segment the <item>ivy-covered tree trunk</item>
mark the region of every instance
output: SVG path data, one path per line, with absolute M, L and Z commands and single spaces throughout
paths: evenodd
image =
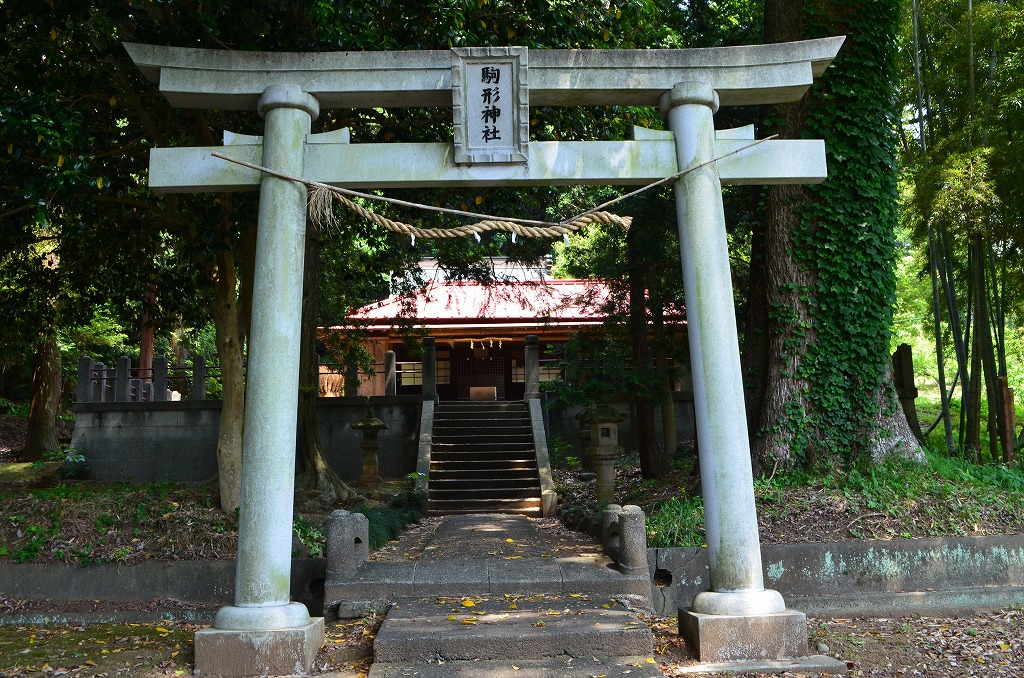
M 33 361 L 33 369 L 30 390 L 30 404 L 25 447 L 21 455 L 21 461 L 36 461 L 42 458 L 44 454 L 59 447 L 56 426 L 61 393 L 62 377 L 61 367 L 62 362 L 55 331 L 49 330 L 40 337 Z
M 768 468 L 777 463 L 850 463 L 858 459 L 896 453 L 911 455 L 918 449 L 896 399 L 888 366 L 891 307 L 895 293 L 894 257 L 896 216 L 894 110 L 891 92 L 900 6 L 897 0 L 861 3 L 848 0 L 793 2 L 786 0 L 768 0 L 765 5 L 765 35 L 767 43 L 845 34 L 848 40 L 834 63 L 802 101 L 773 107 L 768 127 L 786 139 L 808 135 L 825 139 L 830 178 L 820 186 L 776 187 L 769 189 L 762 251 L 754 255 L 764 257 L 764 295 L 760 299 L 768 345 L 753 451 L 757 462 Z

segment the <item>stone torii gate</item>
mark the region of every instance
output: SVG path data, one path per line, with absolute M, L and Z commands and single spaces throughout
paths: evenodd
M 693 167 L 675 183 L 705 512 L 711 587 L 680 615 L 680 627 L 697 644 L 702 659 L 755 659 L 806 654 L 805 615 L 787 608 L 780 594 L 764 588 L 721 190 L 721 184 L 815 183 L 826 178 L 824 142 L 817 140 L 773 140 L 710 163 L 751 143 L 753 128 L 715 131 L 712 118 L 719 107 L 797 101 L 837 55 L 843 37 L 782 44 L 691 50 L 535 50 L 520 48 L 475 48 L 434 51 L 287 54 L 224 51 L 125 44 L 131 58 L 174 107 L 258 111 L 265 121 L 263 137 L 225 134 L 224 147 L 152 149 L 149 185 L 158 192 L 261 190 L 244 429 L 242 483 L 235 604 L 219 610 L 212 628 L 196 633 L 196 672 L 237 676 L 308 671 L 324 636 L 323 621 L 289 598 L 299 333 L 307 187 L 210 156 L 215 151 L 285 174 L 341 187 L 496 186 L 594 184 L 643 185 Z M 453 106 L 456 126 L 455 144 L 352 144 L 346 131 L 309 134 L 321 108 Z M 530 142 L 528 107 L 532 106 L 659 105 L 671 131 L 636 130 L 633 140 L 598 142 Z

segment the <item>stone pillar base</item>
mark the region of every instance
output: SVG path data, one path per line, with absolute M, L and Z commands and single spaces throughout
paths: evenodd
M 226 630 L 210 628 L 200 630 L 195 633 L 195 675 L 206 676 L 221 676 L 225 678 L 241 678 L 249 676 L 288 675 L 304 675 L 310 672 L 318 651 L 325 641 L 325 630 L 323 618 L 313 618 L 309 624 L 293 628 L 265 630 Z
M 781 612 L 753 615 L 712 615 L 696 613 L 689 610 L 679 610 L 679 630 L 698 657 L 701 662 L 713 662 L 773 660 L 808 656 L 808 644 L 805 614 L 795 610 L 787 609 Z

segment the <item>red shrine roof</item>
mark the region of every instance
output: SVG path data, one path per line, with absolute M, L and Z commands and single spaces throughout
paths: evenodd
M 411 296 L 394 295 L 382 301 L 361 308 L 350 315 L 351 319 L 372 329 L 385 330 L 401 319 L 414 320 L 415 324 L 436 328 L 492 328 L 498 326 L 580 326 L 601 324 L 609 297 L 608 287 L 599 280 L 546 280 L 522 282 L 504 282 L 485 284 L 474 282 L 431 282 Z

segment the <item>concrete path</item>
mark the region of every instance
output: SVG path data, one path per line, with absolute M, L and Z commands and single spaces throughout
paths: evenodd
M 408 593 L 396 596 L 375 641 L 371 678 L 402 676 L 492 676 L 513 675 L 522 678 L 607 675 L 652 678 L 662 675 L 653 658 L 651 631 L 628 609 L 650 585 L 647 577 L 627 577 L 611 568 L 609 560 L 592 550 L 582 555 L 556 557 L 551 539 L 528 517 L 509 515 L 467 515 L 444 518 L 413 563 L 368 563 L 360 569 L 360 580 L 371 587 L 374 574 L 395 574 L 396 570 L 374 566 L 405 566 L 410 576 Z

